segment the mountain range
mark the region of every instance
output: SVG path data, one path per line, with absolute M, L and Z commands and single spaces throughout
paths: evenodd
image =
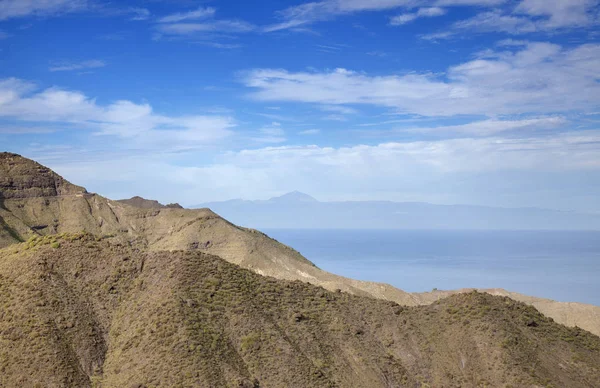
M 270 229 L 283 228 L 365 229 L 441 229 L 486 230 L 600 230 L 600 215 L 536 208 L 504 208 L 484 206 L 460 205 L 441 205 L 417 202 L 365 201 L 353 201 L 321 202 L 306 194 L 297 191 L 269 199 L 252 201 L 239 199 L 206 203 L 190 206 L 194 208 L 209 208 L 235 223 L 249 227 Z
M 15 154 L 0 152 L 0 387 L 351 387 L 432 386 L 436 387 L 525 386 L 589 387 L 600 386 L 600 307 L 575 303 L 561 303 L 498 290 L 461 290 L 411 294 L 385 284 L 356 281 L 325 272 L 294 250 L 253 229 L 236 226 L 209 209 L 186 209 L 139 198 L 123 201 L 110 200 L 71 183 L 44 166 Z M 312 201 L 295 193 L 277 201 Z

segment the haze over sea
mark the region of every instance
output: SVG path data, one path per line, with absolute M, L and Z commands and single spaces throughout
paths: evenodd
M 347 277 L 387 283 L 407 291 L 414 292 L 472 287 L 479 288 L 501 288 L 529 295 L 553 299 L 558 301 L 587 303 L 600 306 L 600 231 L 517 231 L 361 230 L 273 229 L 266 229 L 268 235 L 296 249 L 322 269 Z

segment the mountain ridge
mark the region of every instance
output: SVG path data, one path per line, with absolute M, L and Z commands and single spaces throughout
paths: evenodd
M 433 203 L 420 201 L 404 201 L 382 200 L 344 200 L 322 201 L 317 199 L 309 194 L 296 190 L 294 190 L 277 196 L 271 197 L 265 200 L 251 200 L 240 198 L 233 198 L 221 201 L 211 201 L 200 204 L 186 206 L 189 208 L 201 208 L 202 204 L 235 202 L 254 203 L 276 202 L 280 199 L 289 197 L 293 198 L 297 196 L 301 198 L 307 198 L 307 202 L 313 202 L 323 204 L 359 204 L 364 203 L 387 204 L 418 205 L 429 206 L 452 207 L 465 207 L 474 208 L 493 209 L 516 210 L 538 210 L 565 213 L 590 214 L 595 214 L 568 210 L 564 210 L 531 206 L 524 206 L 512 207 L 502 206 L 480 205 L 476 205 L 460 203 L 446 204 Z
M 196 251 L 146 251 L 120 242 L 117 236 L 96 236 L 86 233 L 39 236 L 0 250 L 0 386 L 157 387 L 351 387 L 430 386 L 461 387 L 501 386 L 547 386 L 592 387 L 600 384 L 600 338 L 578 328 L 566 328 L 521 302 L 480 292 L 460 293 L 424 306 L 404 307 L 396 303 L 327 290 L 307 283 L 267 278 L 211 255 Z
M 191 206 L 189 208 L 210 208 L 236 223 L 254 228 L 277 229 L 289 228 L 356 229 L 405 229 L 460 230 L 600 230 L 600 215 L 532 207 L 498 207 L 478 205 L 442 205 L 423 202 L 363 201 L 319 201 L 306 194 L 299 194 L 315 200 L 289 202 L 284 199 L 293 192 L 266 200 L 248 200 L 236 199 L 225 201 L 209 202 Z
M 99 236 L 108 235 L 118 242 L 154 252 L 179 250 L 196 251 L 214 255 L 262 275 L 290 281 L 298 280 L 320 286 L 332 291 L 339 290 L 357 295 L 389 300 L 405 305 L 415 305 L 430 304 L 459 291 L 439 291 L 428 293 L 407 293 L 390 285 L 344 278 L 321 270 L 295 250 L 280 243 L 257 230 L 238 226 L 224 219 L 209 209 L 141 208 L 108 199 L 73 185 L 76 189 L 74 195 L 5 199 L 0 210 L 0 248 L 37 236 L 46 236 L 63 233 L 74 233 L 84 230 Z M 600 334 L 600 307 L 582 304 L 570 304 L 530 297 L 502 290 L 489 290 L 493 293 L 510 297 L 533 305 L 559 322 L 569 325 L 576 325 L 596 334 Z M 10 172 L 38 171 L 41 165 L 22 157 L 11 154 L 0 156 L 0 193 L 15 186 L 11 182 L 18 182 L 20 178 Z M 46 182 L 29 178 L 28 182 L 42 182 Z

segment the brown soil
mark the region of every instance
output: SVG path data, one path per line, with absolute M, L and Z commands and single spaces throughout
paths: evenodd
M 392 302 L 330 291 L 298 281 L 292 282 L 261 276 L 210 255 L 192 251 L 148 252 L 119 243 L 114 237 L 103 238 L 81 233 L 37 238 L 0 250 L 0 386 L 13 387 L 341 387 L 593 387 L 600 386 L 600 338 L 585 331 L 560 325 L 527 305 L 508 298 L 473 292 L 454 295 L 426 306 L 404 307 Z

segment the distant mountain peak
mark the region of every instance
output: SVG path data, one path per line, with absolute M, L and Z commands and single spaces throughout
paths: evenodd
M 319 202 L 315 198 L 307 194 L 297 191 L 293 191 L 278 197 L 274 197 L 269 200 L 271 202 L 285 202 L 289 203 L 294 202 Z

